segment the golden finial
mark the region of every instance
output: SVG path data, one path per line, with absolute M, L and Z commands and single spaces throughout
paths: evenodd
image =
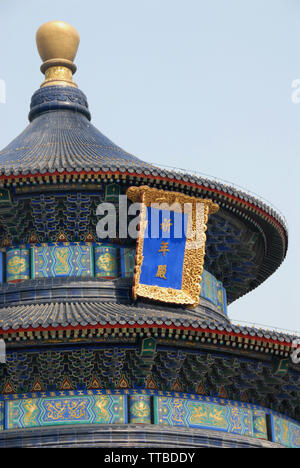
M 78 87 L 73 80 L 73 75 L 76 71 L 76 66 L 73 62 L 76 55 L 80 40 L 77 30 L 67 23 L 60 21 L 51 21 L 42 25 L 38 30 L 36 36 L 37 47 L 43 63 L 40 70 L 45 74 L 45 80 L 40 87 L 49 86 L 54 86 L 56 85 Z

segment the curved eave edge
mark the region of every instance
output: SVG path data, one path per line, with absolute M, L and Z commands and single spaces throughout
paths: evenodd
M 296 349 L 293 343 L 297 337 L 288 335 L 281 335 L 277 333 L 278 339 L 271 338 L 272 331 L 262 330 L 258 332 L 249 333 L 246 327 L 241 327 L 233 326 L 228 328 L 235 328 L 236 331 L 229 331 L 217 328 L 202 328 L 198 326 L 177 326 L 173 324 L 156 324 L 126 323 L 125 322 L 112 324 L 95 324 L 61 325 L 45 327 L 39 326 L 35 327 L 31 326 L 14 329 L 0 329 L 0 335 L 9 342 L 18 341 L 36 340 L 40 341 L 42 337 L 48 339 L 53 339 L 64 338 L 63 333 L 68 332 L 69 338 L 88 338 L 86 332 L 104 330 L 111 336 L 117 330 L 117 337 L 132 333 L 136 334 L 147 332 L 147 336 L 158 331 L 162 333 L 158 338 L 173 339 L 177 336 L 179 346 L 182 339 L 190 342 L 197 341 L 201 344 L 209 344 L 215 346 L 223 345 L 229 348 L 234 348 L 238 351 L 254 351 L 268 353 L 272 349 L 282 353 L 291 351 L 291 349 Z M 97 338 L 105 338 L 101 333 Z M 164 331 L 168 331 L 168 335 L 164 335 Z M 173 331 L 177 332 L 173 335 Z
M 9 184 L 17 184 L 22 185 L 25 179 L 38 180 L 40 184 L 42 179 L 46 184 L 50 183 L 50 178 L 65 178 L 88 176 L 110 176 L 133 177 L 146 179 L 150 179 L 155 181 L 168 182 L 205 191 L 210 192 L 228 199 L 234 204 L 242 205 L 250 211 L 256 211 L 262 217 L 275 226 L 280 232 L 285 244 L 285 253 L 287 249 L 287 243 L 288 233 L 287 228 L 284 222 L 277 213 L 266 205 L 263 208 L 261 202 L 253 197 L 238 191 L 232 187 L 232 193 L 227 193 L 230 191 L 228 186 L 225 191 L 221 184 L 218 184 L 218 189 L 212 182 L 210 186 L 207 180 L 203 184 L 196 181 L 185 180 L 185 177 L 179 178 L 173 175 L 169 176 L 163 176 L 158 174 L 148 173 L 149 169 L 143 171 L 142 169 L 136 170 L 83 170 L 77 171 L 73 170 L 52 171 L 32 171 L 31 173 L 15 174 L 0 174 L 0 181 L 4 181 Z
M 77 181 L 83 183 L 85 179 L 89 182 L 94 178 L 101 178 L 102 181 L 107 179 L 118 182 L 128 180 L 134 184 L 141 182 L 144 184 L 148 182 L 173 185 L 169 189 L 179 190 L 178 189 L 188 188 L 192 191 L 197 190 L 202 197 L 207 196 L 211 198 L 223 208 L 226 201 L 229 205 L 224 208 L 230 210 L 237 216 L 252 222 L 262 231 L 265 231 L 258 223 L 256 218 L 268 223 L 279 234 L 281 241 L 281 248 L 277 248 L 278 244 L 275 246 L 269 243 L 267 247 L 271 247 L 264 259 L 259 276 L 247 290 L 242 294 L 235 298 L 231 302 L 241 297 L 257 287 L 261 284 L 272 274 L 276 271 L 283 261 L 286 255 L 288 244 L 288 234 L 286 225 L 280 216 L 272 209 L 267 206 L 262 204 L 259 200 L 247 195 L 232 188 L 226 187 L 221 184 L 216 184 L 208 180 L 199 179 L 188 176 L 180 176 L 169 172 L 167 176 L 163 170 L 159 174 L 157 169 L 150 171 L 149 167 L 139 168 L 135 167 L 127 170 L 113 168 L 114 170 L 108 168 L 100 170 L 98 168 L 83 170 L 78 170 L 44 171 L 10 175 L 6 174 L 0 175 L 0 186 L 20 186 L 33 184 L 46 185 L 59 182 L 66 183 Z M 244 212 L 237 210 L 244 210 Z

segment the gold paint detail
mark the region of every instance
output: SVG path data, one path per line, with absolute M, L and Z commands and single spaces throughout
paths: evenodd
M 134 404 L 132 408 L 132 412 L 134 415 L 135 416 L 141 418 L 145 418 L 149 416 L 150 412 L 149 406 L 142 400 L 140 400 Z
M 24 404 L 24 408 L 26 411 L 26 413 L 24 415 L 24 425 L 27 426 L 30 422 L 32 419 L 33 413 L 38 410 L 38 408 L 34 400 L 32 399 L 28 399 Z
M 45 80 L 40 87 L 59 85 L 60 86 L 68 86 L 77 87 L 72 77 L 76 70 L 76 66 L 73 62 L 76 55 L 80 40 L 78 32 L 70 25 L 61 21 L 51 21 L 41 26 L 38 30 L 36 36 L 37 47 L 43 63 L 40 70 L 45 74 Z
M 69 86 L 75 87 L 75 82 L 74 84 L 72 76 L 72 72 L 69 68 L 61 66 L 56 66 L 58 67 L 51 67 L 46 70 L 45 75 L 45 79 L 46 77 L 44 84 L 41 86 L 54 86 L 58 85 Z
M 141 207 L 139 237 L 137 241 L 136 260 L 133 289 L 133 296 L 135 300 L 140 297 L 162 302 L 183 305 L 191 307 L 195 307 L 199 304 L 201 287 L 200 286 L 204 263 L 206 235 L 208 216 L 217 212 L 220 207 L 210 200 L 187 196 L 181 193 L 166 191 L 145 186 L 139 187 L 130 187 L 127 191 L 127 197 L 133 202 L 141 202 Z M 146 219 L 147 207 L 156 203 L 167 203 L 173 211 L 184 212 L 184 204 L 190 204 L 191 208 L 191 216 L 189 216 L 189 222 L 183 266 L 181 290 L 150 285 L 140 284 L 141 271 L 144 258 L 143 255 L 144 233 L 147 221 Z M 167 272 L 163 265 L 159 266 L 157 274 L 160 278 L 165 277 Z M 197 217 L 197 206 L 201 208 L 201 223 Z M 193 236 L 188 235 L 193 232 L 197 232 L 196 240 Z M 169 226 L 168 219 L 164 225 L 167 230 Z

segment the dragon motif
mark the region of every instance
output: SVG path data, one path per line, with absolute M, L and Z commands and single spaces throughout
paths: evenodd
M 38 408 L 36 404 L 33 400 L 29 400 L 25 402 L 24 402 L 23 406 L 26 411 L 26 413 L 24 416 L 24 425 L 27 426 L 31 423 L 33 418 L 33 414 Z
M 109 413 L 106 407 L 108 406 L 109 400 L 105 397 L 100 397 L 102 398 L 98 398 L 95 404 L 96 408 L 97 408 L 97 412 L 100 418 L 107 420 L 109 419 Z

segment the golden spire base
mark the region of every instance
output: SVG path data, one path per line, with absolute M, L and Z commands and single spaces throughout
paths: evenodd
M 40 87 L 51 86 L 68 86 L 77 87 L 77 85 L 73 80 L 73 75 L 76 71 L 76 66 L 73 62 L 76 55 L 80 40 L 78 32 L 70 25 L 61 21 L 53 21 L 43 24 L 38 30 L 36 36 L 37 47 L 43 63 L 40 70 L 45 74 L 45 80 Z

